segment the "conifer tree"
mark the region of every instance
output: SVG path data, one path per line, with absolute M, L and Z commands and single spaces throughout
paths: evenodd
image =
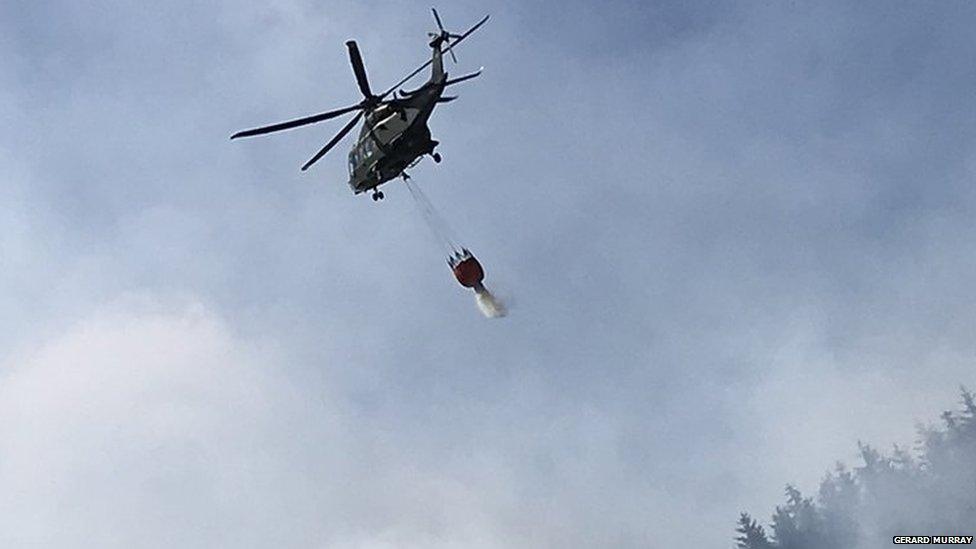
M 772 535 L 767 536 L 762 526 L 745 513 L 740 516 L 736 530 L 738 549 L 845 549 L 888 545 L 892 535 L 905 532 L 964 531 L 976 524 L 976 397 L 963 386 L 961 390 L 961 410 L 942 413 L 942 426 L 919 428 L 919 442 L 914 452 L 896 446 L 888 455 L 866 444 L 858 443 L 862 465 L 849 470 L 840 464 L 822 479 L 816 500 L 805 497 L 792 484 L 786 487 L 786 503 L 776 507 L 770 526 Z
M 762 526 L 760 525 L 746 513 L 741 513 L 736 531 L 739 535 L 735 539 L 737 543 L 736 547 L 739 549 L 774 549 L 774 547 L 768 539 Z

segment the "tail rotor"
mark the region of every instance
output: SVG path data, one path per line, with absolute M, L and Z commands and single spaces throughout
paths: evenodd
M 435 8 L 431 8 L 434 17 L 438 27 L 439 31 L 438 33 L 427 33 L 433 39 L 430 44 L 431 47 L 440 47 L 440 45 L 446 42 L 448 45 L 448 50 L 451 55 L 452 59 L 455 64 L 458 62 L 450 41 L 453 40 L 457 41 L 463 37 L 459 35 L 446 31 L 444 27 L 437 11 Z

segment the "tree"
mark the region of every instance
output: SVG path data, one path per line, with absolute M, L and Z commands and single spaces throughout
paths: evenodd
M 770 543 L 762 526 L 749 516 L 749 513 L 741 513 L 736 531 L 739 535 L 735 539 L 737 543 L 736 547 L 739 549 L 773 549 L 774 546 Z
M 889 455 L 859 442 L 861 465 L 850 471 L 840 463 L 822 479 L 816 501 L 805 497 L 791 484 L 786 487 L 786 503 L 776 507 L 771 523 L 772 534 L 768 538 L 762 526 L 745 513 L 740 514 L 736 540 L 740 549 L 852 549 L 859 547 L 888 545 L 892 535 L 908 532 L 964 531 L 976 523 L 976 397 L 964 387 L 960 389 L 962 410 L 943 412 L 941 427 L 919 427 L 919 441 L 915 454 L 896 445 Z
M 820 549 L 825 547 L 824 523 L 820 512 L 811 498 L 804 498 L 799 490 L 791 485 L 787 485 L 786 489 L 787 505 L 777 507 L 773 517 L 772 526 L 777 547 L 788 549 Z
M 854 517 L 857 511 L 861 496 L 859 487 L 852 472 L 847 470 L 843 463 L 837 463 L 833 473 L 828 473 L 821 482 L 818 494 L 823 522 L 823 529 L 828 541 L 827 547 L 844 547 L 853 546 L 858 538 L 858 526 Z

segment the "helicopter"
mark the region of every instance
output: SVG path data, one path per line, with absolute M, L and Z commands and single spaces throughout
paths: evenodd
M 432 139 L 428 121 L 437 104 L 453 101 L 458 96 L 444 96 L 444 88 L 479 76 L 483 69 L 451 80 L 443 65 L 443 54 L 449 52 L 454 62 L 458 63 L 453 48 L 479 28 L 489 19 L 487 15 L 461 35 L 446 31 L 435 8 L 431 9 L 439 31 L 428 33 L 432 51 L 430 59 L 379 95 L 373 94 L 358 45 L 353 39 L 346 42 L 351 65 L 363 98 L 358 104 L 293 120 L 237 132 L 230 139 L 255 136 L 295 128 L 328 120 L 350 113 L 357 113 L 335 136 L 300 168 L 304 172 L 332 149 L 363 119 L 363 124 L 357 140 L 348 154 L 349 184 L 355 195 L 369 191 L 374 202 L 385 198 L 379 186 L 398 177 L 408 180 L 409 176 L 405 170 L 415 165 L 427 154 L 438 164 L 442 158 L 435 150 L 439 142 Z M 399 88 L 429 66 L 432 70 L 429 80 L 415 90 L 407 91 Z

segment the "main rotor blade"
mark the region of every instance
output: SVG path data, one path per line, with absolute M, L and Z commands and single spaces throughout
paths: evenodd
M 231 136 L 231 139 L 254 136 L 302 126 L 328 120 L 361 108 L 359 105 L 352 106 L 303 118 L 239 132 Z
M 477 71 L 457 78 L 446 80 L 444 84 L 445 87 L 459 83 L 479 76 L 483 73 L 484 66 Z
M 306 170 L 328 152 L 344 137 L 350 132 L 363 115 L 363 111 L 361 111 L 348 123 L 321 149 L 301 168 L 302 172 Z
M 349 51 L 350 60 L 360 89 L 363 95 L 368 98 L 373 96 L 365 70 L 361 55 L 356 42 L 352 40 L 345 42 Z
M 412 78 L 431 64 L 433 60 L 428 60 L 408 75 L 402 79 L 383 93 L 379 98 L 384 98 Z M 486 15 L 485 17 L 467 31 L 461 35 L 443 51 L 448 51 L 452 49 L 464 39 L 487 22 L 490 16 Z
M 476 30 L 481 27 L 484 23 L 488 21 L 490 15 L 486 15 L 485 17 L 467 31 L 461 35 L 457 37 L 457 39 L 446 48 L 445 51 L 449 51 L 465 38 L 471 34 Z

